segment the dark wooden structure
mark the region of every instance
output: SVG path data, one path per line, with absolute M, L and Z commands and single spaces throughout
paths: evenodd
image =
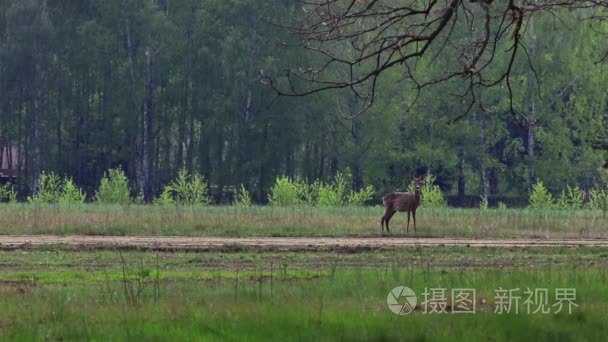
M 15 178 L 17 174 L 19 158 L 18 150 L 17 146 L 11 144 L 8 140 L 4 138 L 0 138 L 0 182 L 5 183 L 11 181 Z

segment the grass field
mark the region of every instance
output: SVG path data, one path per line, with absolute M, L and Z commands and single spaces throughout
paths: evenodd
M 92 205 L 63 206 L 20 204 L 0 205 L 0 234 L 52 234 L 147 235 L 224 236 L 238 237 L 253 236 L 368 236 L 381 234 L 379 221 L 384 211 L 381 207 L 345 208 L 315 208 L 305 207 L 289 208 L 267 207 L 240 208 L 232 207 L 208 207 L 114 206 Z M 430 209 L 420 208 L 417 215 L 418 236 L 481 237 L 593 238 L 608 238 L 608 219 L 604 219 L 601 212 L 589 210 L 569 211 L 552 210 L 546 211 L 536 211 L 517 209 L 496 210 L 460 209 Z M 391 234 L 396 235 L 405 234 L 405 214 L 399 212 L 391 222 Z
M 136 250 L 76 250 L 47 246 L 0 252 L 0 340 L 349 340 L 498 340 L 524 339 L 545 341 L 566 340 L 589 341 L 602 340 L 607 333 L 605 318 L 608 313 L 608 249 L 594 247 L 511 247 L 507 248 L 429 247 L 359 250 L 352 249 L 290 252 L 237 248 L 201 253 L 140 251 Z M 382 208 L 273 208 L 118 206 L 82 205 L 72 207 L 16 204 L 0 206 L 0 234 L 32 234 L 161 235 L 237 237 L 293 236 L 298 237 L 379 236 Z M 421 208 L 418 215 L 418 236 L 486 238 L 535 238 L 554 239 L 607 238 L 607 222 L 600 212 L 454 209 L 432 210 Z M 418 306 L 415 311 L 403 316 L 392 314 L 387 304 L 387 295 L 396 286 L 408 286 L 417 294 Z M 446 288 L 446 314 L 424 313 L 421 304 L 425 289 Z M 454 313 L 452 288 L 476 289 L 476 314 Z M 527 289 L 547 289 L 549 313 L 528 314 L 523 291 Z M 500 289 L 519 289 L 518 313 L 497 314 L 496 291 Z M 576 288 L 576 305 L 571 312 L 554 313 L 555 291 L 559 288 Z M 404 236 L 405 219 L 403 213 L 393 218 L 391 236 Z
M 348 254 L 324 253 L 152 253 L 143 252 L 37 250 L 0 253 L 0 338 L 19 340 L 209 340 L 404 340 L 510 340 L 514 339 L 549 340 L 601 340 L 608 331 L 605 325 L 608 303 L 607 273 L 608 251 L 590 248 L 512 249 L 477 249 L 442 247 Z M 391 313 L 385 303 L 389 290 L 398 285 L 407 285 L 417 293 L 419 302 L 425 288 L 447 288 L 449 301 L 451 288 L 472 288 L 476 289 L 476 314 L 440 314 L 423 313 L 420 309 L 402 317 Z M 551 295 L 549 303 L 553 304 L 553 292 L 556 287 L 577 288 L 577 298 L 572 313 L 527 314 L 522 293 L 518 314 L 495 314 L 495 290 L 501 288 L 547 288 Z

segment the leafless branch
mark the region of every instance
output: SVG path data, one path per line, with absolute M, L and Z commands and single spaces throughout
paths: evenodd
M 560 11 L 580 10 L 584 20 L 601 21 L 607 18 L 608 0 L 510 0 L 506 1 L 474 0 L 303 0 L 302 5 L 302 18 L 295 24 L 282 26 L 292 34 L 294 41 L 282 45 L 295 47 L 311 53 L 318 66 L 298 66 L 285 71 L 284 75 L 262 75 L 263 79 L 281 96 L 302 96 L 334 89 L 348 89 L 365 104 L 360 112 L 354 114 L 353 119 L 373 105 L 379 77 L 387 70 L 404 66 L 408 80 L 413 81 L 417 99 L 422 88 L 453 80 L 464 80 L 467 88 L 464 94 L 470 101 L 464 114 L 449 121 L 454 122 L 462 118 L 476 106 L 481 110 L 486 110 L 476 94 L 482 89 L 506 86 L 509 111 L 513 118 L 522 125 L 530 125 L 529 121 L 521 111 L 516 110 L 514 103 L 513 66 L 523 53 L 539 87 L 540 81 L 523 41 L 527 20 L 536 14 L 547 13 L 558 19 Z M 421 81 L 415 78 L 416 66 L 425 56 L 432 64 L 440 55 L 454 52 L 456 57 L 448 71 L 444 70 L 431 78 Z M 506 54 L 506 64 L 501 66 L 497 62 L 496 54 Z M 332 68 L 342 72 L 328 72 Z M 608 59 L 608 53 L 600 61 Z

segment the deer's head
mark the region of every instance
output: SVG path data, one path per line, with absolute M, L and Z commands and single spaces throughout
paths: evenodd
M 413 176 L 412 179 L 414 183 L 414 188 L 416 192 L 420 191 L 421 188 L 424 182 L 425 177 L 419 177 Z

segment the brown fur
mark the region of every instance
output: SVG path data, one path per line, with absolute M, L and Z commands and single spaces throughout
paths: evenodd
M 386 222 L 386 229 L 389 233 L 389 222 L 394 214 L 397 212 L 407 212 L 408 216 L 407 225 L 407 230 L 409 233 L 410 211 L 413 217 L 414 227 L 414 231 L 416 231 L 416 218 L 415 220 L 416 210 L 420 204 L 422 196 L 420 189 L 424 180 L 424 177 L 413 177 L 415 192 L 393 192 L 388 194 L 383 197 L 383 203 L 385 208 L 385 212 L 381 219 L 382 232 L 384 229 L 384 225 Z

